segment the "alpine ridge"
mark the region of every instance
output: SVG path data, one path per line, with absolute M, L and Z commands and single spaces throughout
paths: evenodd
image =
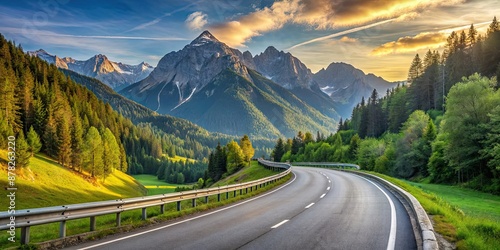
M 61 58 L 55 55 L 52 55 L 42 49 L 38 49 L 40 50 L 28 52 L 29 55 L 38 57 L 48 62 L 57 66 L 58 68 L 70 70 L 86 76 L 92 77 L 98 79 L 117 91 L 131 84 L 141 80 L 150 74 L 153 69 L 153 67 L 147 63 L 143 62 L 137 65 L 130 65 L 111 61 L 104 55 L 100 54 L 96 55 L 85 61 L 76 60 L 70 57 Z
M 236 135 L 249 134 L 257 137 L 274 138 L 293 135 L 298 131 L 319 131 L 326 134 L 334 132 L 338 116 L 331 105 L 328 105 L 329 98 L 318 87 L 314 88 L 310 71 L 296 58 L 272 48 L 262 55 L 254 57 L 248 52 L 243 53 L 236 49 L 231 48 L 215 38 L 209 31 L 205 31 L 181 50 L 166 54 L 148 77 L 124 89 L 119 93 L 162 114 L 168 114 L 190 120 L 212 131 Z M 274 74 L 280 82 L 269 79 L 259 68 L 281 68 L 282 63 L 289 65 L 287 72 L 296 72 L 289 84 L 285 84 L 285 77 Z M 326 106 L 317 102 L 310 104 L 306 97 L 310 95 L 312 100 L 320 96 L 327 102 Z M 283 60 L 266 64 L 264 57 L 274 57 L 282 55 Z M 293 92 L 302 91 L 304 96 L 300 97 Z M 302 72 L 306 73 L 307 81 L 303 81 Z

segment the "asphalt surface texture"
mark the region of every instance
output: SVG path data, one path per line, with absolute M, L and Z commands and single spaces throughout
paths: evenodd
M 81 244 L 67 249 L 134 249 L 215 249 L 219 250 L 230 249 L 361 249 L 418 249 L 410 220 L 404 207 L 395 196 L 380 184 L 351 173 L 317 168 L 293 167 L 293 175 L 289 182 L 263 194 L 246 200 L 185 218 L 137 230 L 132 232 L 109 236 L 104 239 Z

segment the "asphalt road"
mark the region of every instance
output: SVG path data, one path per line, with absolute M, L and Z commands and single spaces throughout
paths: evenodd
M 128 233 L 108 237 L 102 240 L 90 242 L 76 246 L 70 249 L 218 249 L 366 249 L 417 249 L 413 232 L 407 212 L 399 201 L 387 190 L 380 185 L 353 174 L 325 169 L 293 167 L 294 176 L 289 183 L 274 191 L 242 202 L 188 218 L 184 220 L 171 222 Z

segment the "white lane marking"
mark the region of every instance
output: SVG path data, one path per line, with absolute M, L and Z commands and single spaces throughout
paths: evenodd
M 363 177 L 359 176 L 359 177 L 364 179 L 372 184 L 378 188 L 385 196 L 389 202 L 391 210 L 391 226 L 390 233 L 388 241 L 387 250 L 393 250 L 395 249 L 395 245 L 397 226 L 397 221 L 396 212 L 394 204 L 387 193 L 375 183 Z
M 287 186 L 295 181 L 296 177 L 294 173 L 294 178 L 288 183 L 270 192 L 242 202 L 237 204 L 233 205 L 211 212 L 201 215 L 192 218 L 177 222 L 164 226 L 157 228 L 145 231 L 131 235 L 116 239 L 101 243 L 90 246 L 83 248 L 79 248 L 79 250 L 83 250 L 90 249 L 101 246 L 116 242 L 130 238 L 138 236 L 152 232 L 160 230 L 180 224 L 194 220 L 204 217 L 227 210 L 228 209 L 233 208 L 269 195 Z
M 330 190 L 330 187 L 327 187 L 327 190 Z
M 284 224 L 290 220 L 283 220 L 283 221 L 271 227 L 272 228 L 274 229 Z
M 327 194 L 325 193 L 321 195 L 320 198 L 321 199 Z
M 305 207 L 307 209 L 314 205 L 316 203 L 313 203 L 309 204 L 309 205 Z

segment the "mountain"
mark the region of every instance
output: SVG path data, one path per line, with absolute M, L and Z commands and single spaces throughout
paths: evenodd
M 61 58 L 55 55 L 52 55 L 42 49 L 28 53 L 29 55 L 38 57 L 52 64 L 55 64 L 58 68 L 71 70 L 84 75 L 95 78 L 105 83 L 112 88 L 116 90 L 119 90 L 131 84 L 139 81 L 145 78 L 152 72 L 154 68 L 148 64 L 144 62 L 137 65 L 129 65 L 118 62 L 119 63 L 111 61 L 104 55 L 100 54 L 94 56 L 87 60 L 83 61 L 76 60 L 70 57 Z
M 313 84 L 313 75 L 310 69 L 307 68 L 300 60 L 288 53 L 282 51 L 278 51 L 275 47 L 269 46 L 264 52 L 254 57 L 253 60 L 254 69 L 262 74 L 269 79 L 288 89 L 293 89 L 298 87 L 305 88 L 310 88 Z
M 384 96 L 386 94 L 386 90 L 391 88 L 396 87 L 397 83 L 389 82 L 372 74 L 366 74 L 362 71 L 349 64 L 343 63 L 331 63 L 326 69 L 322 69 L 313 75 L 313 79 L 320 87 L 322 91 L 329 95 L 336 104 L 336 109 L 342 117 L 350 117 L 353 108 L 361 101 L 362 97 L 366 99 L 370 97 L 370 95 L 375 88 L 380 96 Z
M 292 89 L 303 89 L 304 95 L 312 90 L 310 83 L 291 77 L 294 81 L 287 85 L 276 83 L 257 69 L 266 67 L 264 63 L 266 57 L 277 59 L 280 53 L 275 49 L 269 49 L 261 55 L 254 57 L 248 52 L 242 53 L 238 50 L 231 48 L 218 40 L 209 31 L 205 31 L 181 50 L 169 53 L 163 57 L 150 75 L 143 80 L 124 89 L 120 93 L 127 97 L 163 114 L 169 114 L 190 120 L 210 130 L 235 135 L 249 134 L 256 137 L 273 138 L 285 135 L 291 137 L 299 130 L 306 131 L 319 131 L 325 133 L 334 132 L 336 125 L 335 117 L 326 114 L 293 93 Z M 308 70 L 305 66 L 301 67 L 298 61 L 289 58 L 281 61 L 293 64 L 290 70 L 299 72 L 299 68 L 304 72 Z M 316 95 L 328 100 L 328 96 L 323 95 L 318 86 Z M 331 114 L 335 113 L 331 106 Z M 277 63 L 274 68 L 279 67 Z M 285 79 L 281 77 L 276 79 Z

